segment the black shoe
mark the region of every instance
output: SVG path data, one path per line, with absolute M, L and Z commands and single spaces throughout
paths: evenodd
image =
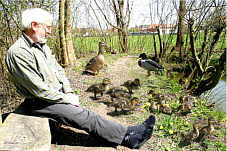
M 133 126 L 129 127 L 128 128 L 127 132 L 121 144 L 122 145 L 130 148 L 131 149 L 139 149 L 145 142 L 151 138 L 155 124 L 155 121 L 156 119 L 154 115 L 152 115 L 141 124 L 137 126 Z

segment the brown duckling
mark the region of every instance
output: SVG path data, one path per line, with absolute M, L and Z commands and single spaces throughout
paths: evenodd
M 163 114 L 168 114 L 168 115 L 172 114 L 172 108 L 168 105 L 170 104 L 164 104 L 161 100 L 160 102 L 160 112 L 165 113 Z
M 149 109 L 149 110 L 153 112 L 157 112 L 159 110 L 159 106 L 158 102 L 152 101 L 150 106 Z
M 141 85 L 140 84 L 140 80 L 138 78 L 134 79 L 133 81 L 131 80 L 129 80 L 123 83 L 121 86 L 123 86 L 127 88 L 130 94 L 133 94 L 133 91 L 132 90 L 138 89 Z
M 191 104 L 193 107 L 197 105 L 195 105 L 196 103 L 196 97 L 188 95 L 189 96 L 185 96 L 184 98 L 185 102 L 187 102 L 191 103 Z
M 102 83 L 94 84 L 89 87 L 85 92 L 93 92 L 94 94 L 94 99 L 97 99 L 97 94 L 100 93 L 102 97 L 103 95 L 103 94 L 107 89 L 108 85 L 112 83 L 111 82 L 109 78 L 104 78 Z
M 119 98 L 125 96 L 123 97 L 131 98 L 131 95 L 128 93 L 129 92 L 121 88 L 117 87 L 114 87 L 110 89 L 105 93 L 111 96 L 111 98 L 112 102 L 114 98 Z
M 105 45 L 104 42 L 99 42 L 99 48 L 98 55 L 90 59 L 86 66 L 85 67 L 85 71 L 83 72 L 84 74 L 97 75 L 99 72 L 104 66 L 104 59 L 103 50 Z
M 209 125 L 205 126 L 199 130 L 199 135 L 196 139 L 197 142 L 202 142 L 213 133 L 214 129 L 214 127 L 215 121 L 213 117 L 209 117 L 208 120 L 208 124 Z
M 179 105 L 177 114 L 185 115 L 189 113 L 191 113 L 191 111 L 194 105 L 193 102 L 192 102 L 185 98 L 188 98 L 186 97 L 181 96 L 179 99 L 180 101 L 180 107 Z
M 117 109 L 120 108 L 122 112 L 123 111 L 126 109 L 132 110 L 136 108 L 135 107 L 138 103 L 138 98 L 136 97 L 130 98 L 129 99 L 127 95 L 123 96 L 120 97 L 115 99 L 114 100 L 112 103 L 112 104 L 115 108 L 115 112 L 117 112 Z
M 194 142 L 195 140 L 199 135 L 199 121 L 195 121 L 193 124 L 193 130 L 189 132 L 185 137 L 184 135 L 179 145 L 180 146 L 182 147 L 185 146 L 192 144 L 193 140 Z

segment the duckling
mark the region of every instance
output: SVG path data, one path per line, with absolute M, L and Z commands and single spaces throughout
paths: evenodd
M 94 84 L 89 87 L 85 92 L 93 92 L 94 94 L 94 99 L 97 99 L 97 94 L 100 93 L 102 97 L 103 95 L 103 94 L 106 90 L 109 84 L 111 84 L 111 82 L 109 78 L 104 78 L 102 83 Z
M 141 85 L 140 86 L 140 81 L 137 77 L 136 79 L 133 80 L 135 81 L 129 80 L 127 81 L 122 84 L 121 86 L 123 86 L 127 88 L 130 94 L 133 94 L 133 91 L 132 90 L 138 89 Z
M 131 95 L 127 93 L 129 92 L 121 88 L 117 87 L 114 87 L 110 89 L 105 93 L 111 96 L 111 98 L 112 102 L 114 98 L 119 98 L 123 96 L 129 98 L 131 97 Z
M 172 79 L 174 78 L 174 75 L 172 70 L 167 70 L 166 73 L 166 77 Z
M 170 104 L 164 104 L 161 100 L 160 102 L 160 112 L 165 113 L 163 114 L 168 114 L 168 115 L 172 114 L 172 108 L 168 105 Z
M 89 60 L 89 61 L 85 67 L 85 72 L 84 70 L 83 74 L 98 75 L 99 71 L 104 67 L 104 61 L 103 50 L 105 45 L 104 42 L 99 42 L 99 48 L 98 55 Z
M 202 142 L 213 133 L 214 129 L 214 127 L 215 121 L 213 117 L 209 117 L 208 120 L 208 124 L 209 125 L 205 126 L 199 130 L 199 135 L 196 139 L 196 142 Z
M 178 112 L 175 114 L 187 115 L 185 114 L 191 113 L 191 111 L 193 107 L 193 102 L 189 101 L 185 101 L 185 98 L 187 98 L 182 96 L 178 99 L 180 99 L 180 106 L 178 108 Z
M 138 65 L 146 70 L 147 70 L 148 76 L 150 76 L 150 71 L 161 72 L 161 75 L 163 70 L 164 70 L 164 67 L 163 67 L 153 60 L 148 58 L 145 53 L 144 55 L 140 55 L 139 57 L 140 59 L 138 61 Z
M 188 95 L 189 96 L 185 96 L 184 98 L 185 102 L 191 103 L 192 107 L 194 107 L 196 103 L 196 97 Z
M 160 103 L 160 101 L 163 101 L 165 100 L 165 98 L 163 94 L 157 93 L 153 93 L 152 96 L 152 98 L 156 101 Z M 163 102 L 163 103 L 164 103 L 165 102 Z
M 115 108 L 115 112 L 117 112 L 117 109 L 119 108 L 122 110 L 120 111 L 125 111 L 126 108 L 130 110 L 136 109 L 135 108 L 135 107 L 138 103 L 138 99 L 137 97 L 129 98 L 128 98 L 127 94 L 126 96 L 122 96 L 118 98 L 114 99 L 114 102 L 113 100 L 112 104 Z
M 157 112 L 159 109 L 159 104 L 157 102 L 153 101 L 152 101 L 150 106 L 149 109 L 149 110 L 153 112 Z
M 185 146 L 192 144 L 193 140 L 194 142 L 195 140 L 199 135 L 199 121 L 195 121 L 193 124 L 193 130 L 189 132 L 186 136 L 183 137 L 179 145 L 180 146 L 182 147 Z

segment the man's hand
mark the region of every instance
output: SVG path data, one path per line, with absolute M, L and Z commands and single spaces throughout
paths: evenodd
M 73 93 L 67 93 L 66 95 L 65 93 L 64 99 L 63 97 L 64 102 L 71 104 L 75 106 L 79 106 L 80 105 L 79 100 L 79 99 L 78 95 L 76 95 Z

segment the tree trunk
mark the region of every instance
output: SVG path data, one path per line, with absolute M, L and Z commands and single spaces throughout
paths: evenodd
M 156 59 L 158 56 L 156 44 L 155 33 L 153 31 L 153 35 L 154 45 L 155 57 Z
M 189 24 L 189 29 L 190 43 L 192 54 L 193 57 L 195 61 L 195 64 L 198 70 L 200 75 L 204 72 L 204 70 L 200 59 L 197 55 L 196 48 L 195 50 L 194 42 L 193 29 L 192 29 L 194 22 L 194 20 L 190 19 Z
M 206 91 L 214 88 L 218 83 L 222 76 L 224 72 L 224 70 L 226 63 L 226 50 L 225 50 L 222 55 L 221 54 L 219 61 L 219 65 L 218 63 L 215 67 L 216 71 L 211 75 L 211 77 L 205 80 L 202 80 L 199 84 L 197 88 L 193 91 L 195 95 L 199 96 Z
M 73 64 L 75 60 L 75 55 L 72 41 L 71 28 L 71 0 L 66 0 L 65 7 L 65 35 L 66 41 L 67 55 L 68 57 L 69 65 L 73 65 Z
M 182 57 L 182 53 L 181 51 L 183 50 L 181 50 L 183 46 L 184 42 L 184 17 L 186 13 L 186 1 L 184 0 L 180 0 L 180 3 L 178 15 L 178 27 L 177 36 L 176 47 L 180 48 L 179 51 L 180 49 L 179 54 L 180 58 Z
M 124 2 L 123 0 L 119 0 L 117 1 L 118 3 L 118 10 L 117 7 L 116 2 L 113 0 L 112 1 L 115 13 L 117 24 L 118 29 L 118 33 L 120 45 L 122 52 L 127 52 L 128 50 L 128 28 L 127 30 L 128 26 L 124 18 L 123 12 Z
M 159 58 L 163 57 L 162 56 L 162 54 L 163 50 L 161 37 L 160 32 L 160 27 L 157 27 L 158 36 L 159 40 L 160 49 Z
M 60 56 L 61 60 L 60 58 L 61 63 L 63 66 L 67 66 L 69 63 L 67 50 L 65 36 L 64 21 L 64 14 L 65 4 L 65 0 L 61 0 L 60 2 L 59 0 L 59 27 L 60 43 L 60 47 L 62 52 L 62 56 Z

